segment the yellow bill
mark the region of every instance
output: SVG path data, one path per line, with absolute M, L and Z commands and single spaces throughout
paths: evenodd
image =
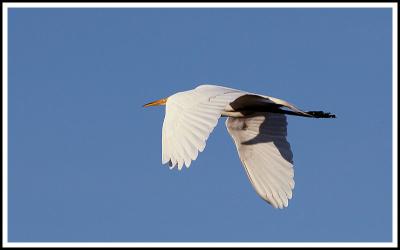
M 142 106 L 145 107 L 156 106 L 165 105 L 167 100 L 167 98 L 162 98 L 164 99 L 161 99 L 148 103 Z

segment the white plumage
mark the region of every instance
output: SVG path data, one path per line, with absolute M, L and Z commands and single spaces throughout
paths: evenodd
M 288 200 L 292 198 L 292 192 L 294 185 L 293 157 L 290 145 L 286 139 L 287 133 L 287 122 L 285 114 L 289 114 L 310 117 L 322 118 L 335 117 L 329 113 L 317 112 L 306 112 L 283 100 L 267 96 L 255 94 L 239 90 L 213 85 L 201 85 L 192 90 L 177 93 L 167 98 L 150 103 L 144 106 L 166 105 L 166 109 L 162 132 L 162 164 L 168 163 L 171 169 L 176 166 L 180 171 L 184 166 L 189 167 L 192 161 L 196 159 L 199 153 L 204 150 L 208 138 L 221 116 L 227 116 L 226 127 L 236 146 L 241 161 L 252 185 L 258 194 L 275 208 L 288 207 Z
M 198 151 L 203 152 L 207 140 L 211 132 L 217 124 L 222 112 L 228 104 L 240 96 L 245 94 L 244 92 L 222 87 L 215 88 L 214 86 L 202 85 L 193 90 L 177 93 L 169 97 L 166 104 L 166 109 L 162 133 L 162 164 L 170 163 L 172 169 L 176 164 L 180 170 L 184 164 L 189 168 L 191 161 L 197 159 Z
M 227 128 L 234 141 L 242 163 L 245 168 L 250 181 L 258 194 L 275 207 L 282 208 L 288 206 L 288 199 L 292 199 L 292 190 L 294 187 L 294 176 L 292 154 L 289 144 L 286 139 L 286 126 L 287 124 L 285 115 L 279 114 L 266 113 L 266 114 L 243 118 L 235 118 L 229 117 L 226 121 Z

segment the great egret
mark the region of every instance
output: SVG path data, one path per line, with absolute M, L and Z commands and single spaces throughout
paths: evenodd
M 258 194 L 275 208 L 288 207 L 288 200 L 292 198 L 292 192 L 294 185 L 293 157 L 290 146 L 286 138 L 287 132 L 287 125 L 286 114 L 317 118 L 334 118 L 335 115 L 318 111 L 303 111 L 286 101 L 272 97 L 214 85 L 201 85 L 192 90 L 177 93 L 169 97 L 145 104 L 144 107 L 165 105 L 166 109 L 162 132 L 162 164 L 168 163 L 171 169 L 177 166 L 180 171 L 185 164 L 188 168 L 192 162 L 205 147 L 207 139 L 221 117 L 228 117 L 226 121 L 226 127 L 236 146 L 241 161 L 252 185 Z

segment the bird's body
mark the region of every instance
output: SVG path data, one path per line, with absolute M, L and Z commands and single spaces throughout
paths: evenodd
M 335 117 L 333 115 L 319 111 L 306 112 L 283 100 L 272 97 L 261 95 L 215 85 L 201 85 L 192 90 L 177 93 L 167 98 L 150 103 L 144 106 L 166 105 L 166 109 L 162 132 L 162 164 L 168 163 L 171 169 L 176 166 L 180 171 L 185 164 L 187 168 L 204 149 L 208 138 L 221 116 L 228 117 L 226 121 L 226 127 L 234 142 L 239 153 L 239 157 L 254 188 L 261 197 L 276 208 L 287 207 L 289 198 L 291 199 L 294 186 L 293 158 L 290 146 L 286 139 L 287 131 L 287 123 L 285 114 L 296 115 L 308 117 L 322 118 Z

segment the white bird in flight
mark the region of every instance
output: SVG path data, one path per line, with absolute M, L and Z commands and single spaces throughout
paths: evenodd
M 241 161 L 246 171 L 248 177 L 257 194 L 275 208 L 283 208 L 288 206 L 288 200 L 292 198 L 292 192 L 294 185 L 293 155 L 289 144 L 286 138 L 287 134 L 287 122 L 285 114 L 316 118 L 335 118 L 335 115 L 318 111 L 303 111 L 286 101 L 272 97 L 214 85 L 201 85 L 192 90 L 177 93 L 173 95 L 144 105 L 144 107 L 162 105 L 166 106 L 165 116 L 162 131 L 162 164 L 168 163 L 171 169 L 176 166 L 180 171 L 185 164 L 188 169 L 192 161 L 197 158 L 199 152 L 204 150 L 208 137 L 216 125 L 220 117 L 226 117 L 226 127 L 236 146 Z

